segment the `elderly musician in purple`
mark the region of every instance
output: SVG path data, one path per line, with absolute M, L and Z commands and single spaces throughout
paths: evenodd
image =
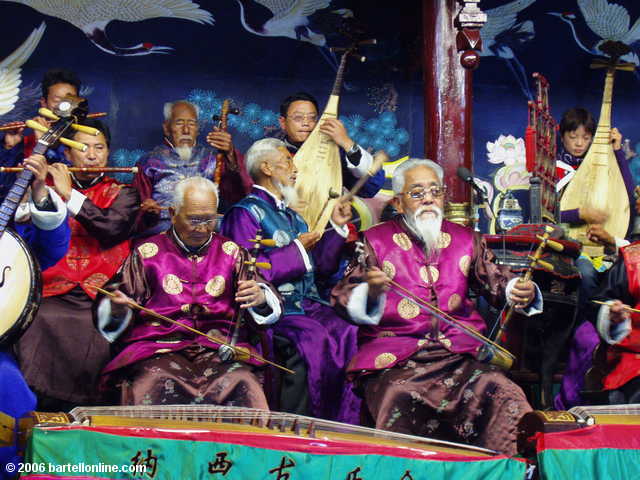
M 229 405 L 268 409 L 262 386 L 262 362 L 242 352 L 229 359 L 222 352 L 221 345 L 209 338 L 141 312 L 132 321 L 133 313 L 125 304 L 131 300 L 171 319 L 247 351 L 258 354 L 251 331 L 257 325 L 268 325 L 277 321 L 282 311 L 278 294 L 256 272 L 256 278 L 248 278 L 248 252 L 229 239 L 214 233 L 217 214 L 218 191 L 214 183 L 201 177 L 191 177 L 177 183 L 170 212 L 172 227 L 167 231 L 140 241 L 110 284 L 118 286 L 113 301 L 103 298 L 97 308 L 98 328 L 108 340 L 114 342 L 119 352 L 103 369 L 103 387 L 121 383 L 121 404 L 178 404 L 195 403 Z M 235 336 L 237 309 L 249 312 Z
M 356 328 L 338 316 L 328 303 L 319 296 L 316 282 L 319 276 L 330 275 L 337 270 L 340 253 L 348 233 L 345 224 L 350 220 L 350 207 L 348 203 L 338 203 L 334 208 L 329 227 L 323 235 L 316 232 L 308 232 L 308 226 L 301 216 L 288 206 L 296 203 L 295 185 L 297 170 L 284 142 L 271 137 L 254 142 L 246 155 L 247 170 L 255 183 L 249 195 L 236 205 L 225 215 L 221 232 L 247 248 L 250 240 L 260 228 L 263 236 L 275 240 L 276 245 L 263 250 L 260 260 L 271 262 L 272 269 L 264 272 L 265 277 L 277 287 L 284 300 L 284 316 L 273 328 L 276 357 L 297 374 L 284 377 L 281 385 L 279 410 L 352 423 L 358 423 L 360 402 L 345 379 L 344 367 L 356 349 Z
M 411 299 L 412 295 L 435 306 L 459 322 L 482 333 L 486 325 L 468 296 L 468 287 L 475 287 L 494 301 L 505 291 L 509 302 L 520 310 L 527 308 L 529 314 L 539 313 L 542 305 L 541 295 L 534 283 L 519 281 L 493 263 L 493 256 L 479 235 L 469 229 L 442 219 L 445 189 L 442 168 L 432 160 L 408 159 L 395 170 L 393 178 L 394 204 L 400 214 L 391 220 L 377 225 L 364 232 L 364 250 L 360 258 L 349 267 L 344 278 L 333 290 L 334 301 L 359 326 L 359 349 L 348 365 L 347 372 L 363 390 L 366 404 L 375 421 L 377 428 L 470 443 L 509 454 L 516 454 L 516 425 L 522 415 L 531 410 L 523 392 L 495 366 L 477 360 L 480 341 L 431 314 Z M 391 279 L 409 292 L 408 296 L 391 283 Z M 535 309 L 529 306 L 535 300 Z

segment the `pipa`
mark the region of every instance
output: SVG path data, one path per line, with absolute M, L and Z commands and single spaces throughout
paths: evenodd
M 337 118 L 340 95 L 347 58 L 355 48 L 350 48 L 343 54 L 330 97 L 324 110 L 314 129 L 294 156 L 294 161 L 298 171 L 296 186 L 299 198 L 304 208 L 301 214 L 309 226 L 309 231 L 323 232 L 337 200 L 330 197 L 330 190 L 338 194 L 342 193 L 342 173 L 339 147 L 330 137 L 319 130 L 320 126 L 326 119 Z
M 603 226 L 605 230 L 615 237 L 624 238 L 628 228 L 630 217 L 630 208 L 626 187 L 616 159 L 610 138 L 611 126 L 611 111 L 615 69 L 629 70 L 626 64 L 617 64 L 617 56 L 606 64 L 607 70 L 600 116 L 594 139 L 583 161 L 562 196 L 560 203 L 560 211 L 591 207 L 605 212 L 608 216 Z M 586 235 L 589 225 L 584 224 L 569 228 L 569 235 L 582 243 L 584 252 L 592 256 L 602 255 L 605 247 L 589 240 Z M 597 68 L 603 66 L 601 62 L 593 62 L 592 67 Z

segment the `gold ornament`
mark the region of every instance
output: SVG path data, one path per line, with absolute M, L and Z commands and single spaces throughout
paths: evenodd
M 167 274 L 163 279 L 162 286 L 163 284 L 163 290 L 167 293 L 171 295 L 176 295 L 182 293 L 183 289 L 182 283 L 178 277 L 172 274 Z
M 408 236 L 404 233 L 397 233 L 392 236 L 393 240 L 402 250 L 407 251 L 411 248 L 411 241 Z
M 226 241 L 228 242 L 223 243 L 222 248 L 225 254 L 232 256 L 234 256 L 239 249 L 239 247 L 236 243 L 231 241 Z
M 429 272 L 431 275 L 431 279 L 433 280 L 433 284 L 437 282 L 439 278 L 439 270 L 435 266 L 429 265 L 431 266 L 422 266 L 420 269 L 420 275 L 423 281 L 428 284 L 432 284 L 429 277 Z M 428 267 L 429 271 L 426 271 Z
M 397 310 L 400 316 L 404 319 L 410 319 L 414 318 L 418 315 L 420 310 L 418 305 L 410 300 L 405 298 L 403 298 L 398 304 Z
M 471 259 L 469 255 L 465 255 L 460 258 L 459 263 L 459 267 L 464 276 L 466 277 L 468 276 L 471 263 Z
M 449 311 L 453 312 L 454 311 L 460 307 L 462 302 L 460 295 L 453 293 L 449 298 L 448 303 L 448 307 Z
M 440 232 L 440 234 L 437 241 L 437 248 L 442 249 L 444 249 L 448 247 L 451 243 L 451 236 L 449 233 L 445 232 Z
M 390 353 L 383 353 L 379 355 L 378 355 L 375 360 L 375 367 L 378 368 L 384 368 L 396 361 L 397 357 L 394 354 Z
M 205 291 L 209 294 L 214 297 L 218 297 L 224 292 L 226 283 L 224 277 L 220 275 L 218 275 L 208 281 L 205 287 Z
M 154 256 L 158 253 L 158 247 L 155 243 L 151 242 L 146 242 L 138 247 L 138 251 L 142 258 L 145 259 L 150 258 Z
M 387 276 L 391 279 L 393 279 L 396 273 L 396 271 L 395 267 L 392 262 L 386 260 L 384 261 L 383 262 L 383 267 L 382 269 Z

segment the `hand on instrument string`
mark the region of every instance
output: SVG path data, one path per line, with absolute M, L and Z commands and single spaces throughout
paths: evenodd
M 328 118 L 320 125 L 319 130 L 333 139 L 334 142 L 342 148 L 347 151 L 351 149 L 354 143 L 352 139 L 349 136 L 346 129 L 340 120 L 333 118 Z
M 610 134 L 610 140 L 615 151 L 620 150 L 622 147 L 622 135 L 617 128 L 612 128 Z
M 159 216 L 162 209 L 161 205 L 155 200 L 152 198 L 146 198 L 141 204 L 140 209 L 143 214 L 147 214 Z
M 4 148 L 9 150 L 22 141 L 23 137 L 24 126 L 6 131 L 4 138 Z M 23 125 L 23 122 L 11 122 L 17 125 Z M 5 127 L 10 127 L 11 123 L 5 125 Z
M 114 317 L 125 317 L 127 310 L 127 308 L 130 304 L 135 303 L 131 298 L 118 289 L 111 292 L 114 295 L 109 298 L 112 304 L 111 307 L 111 315 Z
M 587 230 L 586 234 L 588 239 L 593 242 L 599 243 L 603 245 L 608 245 L 615 246 L 615 238 L 609 233 L 604 229 L 603 225 L 599 224 L 591 224 Z
M 246 309 L 263 305 L 266 301 L 266 297 L 263 289 L 259 286 L 255 280 L 239 280 L 235 298 L 235 301 L 239 304 L 241 309 Z
M 372 267 L 366 271 L 366 281 L 369 287 L 368 296 L 371 301 L 376 301 L 381 295 L 389 290 L 390 286 L 390 279 L 386 273 L 377 267 Z
M 509 299 L 515 307 L 521 309 L 525 308 L 534 300 L 536 292 L 534 283 L 530 280 L 526 281 L 518 280 L 514 285 L 509 295 Z
M 630 318 L 629 312 L 628 310 L 630 307 L 624 304 L 619 300 L 615 300 L 609 305 L 610 311 L 610 321 L 616 324 L 621 323 L 625 321 Z
M 339 226 L 343 226 L 350 221 L 352 217 L 351 210 L 351 206 L 350 202 L 337 202 L 334 207 L 331 218 L 334 223 Z
M 579 207 L 579 215 L 580 219 L 586 223 L 591 224 L 604 224 L 609 216 L 605 212 L 599 209 L 589 206 Z
M 65 202 L 70 199 L 72 188 L 71 177 L 67 165 L 62 163 L 54 163 L 49 168 L 49 173 L 53 180 L 53 187 L 56 192 Z
M 46 159 L 43 155 L 33 154 L 31 156 L 24 160 L 23 165 L 34 174 L 34 179 L 32 185 L 32 199 L 37 204 L 42 202 L 48 195 L 45 182 L 48 172 L 48 165 Z
M 321 238 L 321 233 L 317 232 L 307 232 L 299 235 L 297 238 L 302 244 L 306 251 L 310 251 Z

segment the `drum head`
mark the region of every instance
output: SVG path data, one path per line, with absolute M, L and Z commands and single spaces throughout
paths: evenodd
M 6 347 L 17 340 L 30 324 L 39 306 L 42 294 L 41 273 L 39 265 L 33 257 L 22 238 L 10 229 L 6 229 L 0 240 L 0 250 L 3 254 L 0 258 L 0 312 L 0 347 Z

